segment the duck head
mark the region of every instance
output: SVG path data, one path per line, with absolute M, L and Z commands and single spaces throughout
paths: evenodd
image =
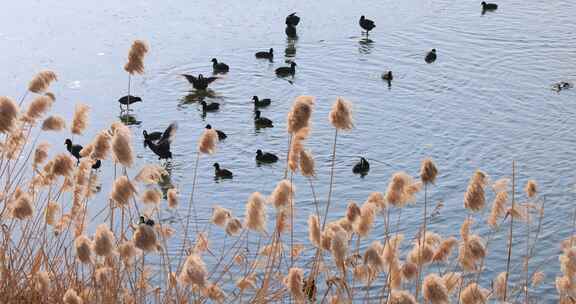
M 488 4 L 484 1 L 482 2 L 481 3 L 482 7 L 484 7 Z
M 256 152 L 257 156 L 262 156 L 263 153 L 262 152 L 259 148 Z
M 214 163 L 213 166 L 216 170 L 220 170 L 220 166 L 219 163 Z
M 258 102 L 259 100 L 258 96 L 253 96 L 252 99 L 254 102 Z
M 207 106 L 207 104 L 203 99 L 201 102 L 200 100 L 200 105 L 204 108 L 208 107 Z
M 360 18 L 360 22 L 361 21 L 365 20 L 365 16 L 363 14 Z
M 217 64 L 218 62 L 216 58 L 212 58 L 211 61 L 213 64 Z
M 208 130 L 212 129 L 212 126 L 209 124 L 208 123 L 205 127 L 205 129 L 209 129 Z
M 139 218 L 139 224 L 144 224 L 146 222 L 145 217 L 141 215 Z
M 434 48 L 430 51 L 435 54 L 436 54 L 436 49 Z
M 72 142 L 71 139 L 67 138 L 65 141 L 65 145 L 68 147 L 72 146 Z

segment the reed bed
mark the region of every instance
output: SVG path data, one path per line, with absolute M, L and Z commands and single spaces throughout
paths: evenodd
M 378 188 L 363 202 L 350 202 L 344 214 L 334 214 L 333 206 L 348 199 L 333 196 L 338 137 L 354 129 L 352 103 L 341 98 L 336 100 L 327 120 L 335 128 L 329 181 L 317 179 L 313 151 L 305 147 L 310 134 L 315 99 L 309 95 L 297 98 L 288 116 L 288 157 L 285 177 L 279 176 L 275 187 L 252 193 L 237 194 L 246 197 L 245 214 L 234 214 L 223 206 L 214 206 L 210 227 L 199 226 L 192 191 L 185 219 L 180 225 L 163 223 L 159 205 L 165 198 L 170 209 L 183 203 L 176 188 L 169 189 L 164 197 L 157 184 L 168 172 L 154 163 L 134 168 L 132 129 L 118 122 L 112 122 L 109 128 L 102 130 L 82 152 L 83 157 L 79 163 L 66 153 L 50 157 L 50 143 L 42 141 L 43 131 L 64 132 L 67 121 L 49 111 L 56 97 L 48 92 L 50 83 L 57 80 L 55 73 L 44 71 L 33 78 L 27 90 L 34 95 L 32 100 L 23 99 L 19 105 L 9 97 L 0 97 L 0 123 L 1 143 L 0 160 L 1 202 L 0 221 L 0 303 L 258 303 L 279 302 L 362 303 L 485 303 L 492 300 L 513 303 L 539 303 L 539 295 L 530 291 L 547 281 L 554 281 L 560 303 L 574 303 L 576 296 L 576 248 L 572 237 L 562 243 L 559 277 L 545 278 L 540 265 L 531 264 L 541 234 L 546 200 L 534 180 L 527 181 L 524 192 L 519 191 L 515 165 L 511 161 L 510 178 L 493 180 L 483 171 L 472 172 L 467 189 L 463 189 L 462 224 L 449 235 L 434 233 L 436 220 L 442 216 L 441 206 L 429 200 L 437 184 L 442 183 L 441 167 L 430 158 L 423 160 L 421 168 L 408 168 L 420 176 L 398 172 L 382 183 L 383 192 Z M 421 223 L 415 235 L 403 234 L 402 210 L 408 206 L 421 209 Z M 293 182 L 301 178 L 312 190 L 315 213 L 307 214 L 298 213 L 298 204 L 308 198 L 300 197 Z M 493 246 L 503 246 L 508 255 L 505 265 L 489 265 L 503 272 L 489 279 L 484 271 Z M 143 72 L 142 56 L 149 48 L 139 40 L 132 49 L 126 69 L 130 74 Z M 80 137 L 89 121 L 89 107 L 78 104 L 70 132 Z M 217 153 L 217 136 L 207 131 L 198 140 L 197 162 L 202 161 L 201 154 Z M 115 179 L 101 182 L 90 166 L 97 160 L 112 161 Z M 111 184 L 107 202 L 95 201 L 94 195 L 102 182 Z M 212 244 L 210 234 L 217 230 L 227 235 L 227 244 Z M 306 228 L 295 228 L 295 213 L 308 219 Z M 319 183 L 329 183 L 329 193 L 317 193 L 313 186 Z M 295 239 L 294 230 L 308 231 L 309 239 Z M 373 229 L 377 221 L 384 222 L 383 230 Z M 480 235 L 477 231 L 486 226 L 489 234 Z M 494 242 L 500 234 L 507 242 Z M 249 247 L 249 238 L 259 245 Z

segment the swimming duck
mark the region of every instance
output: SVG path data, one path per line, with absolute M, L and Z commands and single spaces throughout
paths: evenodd
M 203 112 L 211 112 L 218 111 L 219 109 L 220 104 L 214 102 L 209 104 L 209 106 L 203 99 L 200 103 L 202 107 Z
M 271 104 L 271 100 L 268 98 L 263 99 L 259 99 L 258 96 L 253 96 L 252 101 L 253 99 L 255 108 L 265 107 L 270 105 Z
M 156 131 L 154 132 L 149 133 L 145 130 L 143 130 L 144 144 L 145 149 L 147 147 L 146 142 L 146 140 L 152 141 L 154 142 L 159 140 L 162 136 L 163 132 Z
M 296 27 L 295 27 L 291 25 L 287 25 L 285 31 L 286 35 L 290 38 L 295 39 L 298 37 L 297 34 Z
M 215 129 L 217 130 L 215 130 L 217 133 L 219 141 L 221 141 L 227 138 L 227 136 L 223 131 Z M 204 127 L 207 129 L 212 129 L 212 126 L 209 124 L 208 124 Z
M 123 110 L 122 105 L 128 106 L 126 107 L 129 108 L 129 105 L 138 102 L 142 102 L 142 100 L 140 97 L 129 95 L 128 95 L 121 97 L 118 101 L 120 104 L 120 108 L 122 111 L 122 108 Z
M 255 53 L 255 57 L 261 59 L 267 59 L 272 60 L 273 58 L 273 48 L 270 48 L 268 52 L 264 51 L 262 51 Z
M 360 157 L 360 161 L 353 167 L 353 173 L 357 174 L 366 175 L 370 169 L 370 166 L 368 162 L 364 157 Z
M 233 177 L 233 173 L 230 171 L 226 169 L 221 169 L 219 163 L 214 163 L 213 165 L 215 169 L 215 177 L 217 178 L 228 179 Z
M 273 154 L 268 152 L 264 153 L 262 150 L 258 149 L 256 152 L 256 161 L 262 163 L 274 163 L 278 161 L 278 157 L 277 156 Z
M 255 111 L 255 116 L 254 120 L 256 127 L 261 128 L 273 127 L 273 123 L 270 119 L 263 117 L 261 117 L 261 112 L 258 110 Z
M 80 151 L 84 148 L 80 145 L 76 145 L 72 143 L 71 139 L 67 138 L 65 141 L 65 144 L 67 149 L 69 153 L 77 159 L 77 164 L 81 160 L 79 159 L 83 157 L 80 155 Z
M 300 17 L 296 16 L 296 13 L 294 12 L 287 16 L 285 20 L 286 25 L 295 26 L 293 27 L 297 26 L 300 20 Z
M 483 13 L 487 11 L 492 11 L 497 10 L 498 6 L 497 4 L 493 3 L 487 3 L 483 1 L 481 4 L 482 6 Z
M 294 62 L 291 62 L 290 67 L 280 67 L 275 70 L 276 75 L 279 77 L 281 77 L 294 76 L 295 72 L 295 67 L 298 65 Z
M 365 30 L 367 35 L 368 35 L 369 31 L 370 31 L 375 27 L 375 23 L 371 20 L 364 17 L 366 16 L 362 15 L 360 18 L 359 23 L 360 27 Z
M 172 153 L 170 150 L 170 146 L 175 136 L 177 128 L 177 124 L 174 122 L 172 122 L 163 133 L 161 137 L 157 142 L 153 142 L 153 141 L 149 139 L 145 139 L 145 145 L 151 149 L 159 158 L 160 160 L 165 159 L 172 159 Z
M 389 82 L 393 80 L 393 76 L 392 71 L 388 71 L 384 73 L 383 73 L 381 77 L 382 79 L 387 81 Z
M 227 64 L 220 62 L 215 58 L 212 58 L 211 61 L 213 64 L 213 72 L 216 73 L 225 73 L 229 72 L 229 67 Z
M 432 49 L 430 52 L 428 52 L 425 58 L 425 62 L 429 64 L 434 62 L 436 59 L 437 58 L 436 49 Z
M 183 76 L 187 79 L 190 84 L 192 84 L 194 89 L 199 90 L 206 90 L 209 84 L 219 78 L 215 77 L 210 77 L 206 78 L 201 74 L 200 74 L 196 77 L 192 75 L 186 74 L 180 74 Z

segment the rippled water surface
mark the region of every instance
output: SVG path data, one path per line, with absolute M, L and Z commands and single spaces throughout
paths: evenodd
M 547 275 L 546 283 L 533 291 L 551 302 L 555 295 L 553 279 L 559 272 L 559 241 L 568 236 L 573 205 L 574 98 L 576 91 L 553 92 L 550 85 L 561 80 L 574 81 L 576 48 L 575 27 L 576 2 L 565 0 L 539 1 L 501 0 L 499 11 L 481 16 L 480 1 L 418 0 L 394 1 L 157 1 L 110 1 L 90 2 L 66 0 L 51 2 L 23 0 L 6 2 L 0 16 L 0 70 L 1 94 L 19 98 L 31 76 L 40 69 L 54 69 L 60 80 L 52 87 L 58 98 L 55 110 L 70 119 L 75 102 L 84 102 L 92 106 L 90 128 L 78 142 L 84 144 L 119 116 L 116 99 L 126 93 L 127 77 L 122 68 L 132 39 L 145 39 L 152 49 L 146 58 L 146 75 L 134 78 L 133 92 L 145 101 L 135 106 L 134 116 L 141 123 L 133 126 L 138 164 L 157 163 L 157 158 L 140 144 L 142 130 L 161 130 L 174 120 L 180 123 L 170 168 L 172 184 L 178 186 L 182 194 L 181 211 L 172 213 L 163 206 L 163 216 L 176 223 L 185 216 L 192 180 L 197 138 L 207 122 L 229 134 L 214 156 L 200 158 L 196 199 L 201 226 L 206 225 L 212 204 L 221 204 L 242 217 L 247 196 L 255 190 L 268 195 L 284 174 L 283 162 L 269 166 L 256 166 L 254 159 L 256 148 L 276 153 L 285 161 L 288 138 L 285 129 L 286 114 L 295 96 L 304 94 L 317 96 L 311 139 L 305 144 L 315 154 L 318 170 L 315 186 L 321 200 L 325 201 L 328 190 L 330 155 L 334 131 L 326 118 L 336 96 L 343 96 L 353 102 L 355 129 L 339 135 L 335 177 L 333 218 L 343 215 L 348 200 L 364 201 L 371 191 L 384 191 L 390 175 L 401 170 L 417 176 L 420 160 L 432 156 L 441 171 L 431 195 L 433 202 L 443 201 L 445 206 L 428 227 L 444 235 L 457 235 L 465 214 L 462 202 L 468 180 L 476 168 L 484 170 L 494 179 L 511 175 L 511 162 L 517 160 L 520 186 L 530 178 L 537 179 L 548 206 L 536 257 L 530 262 L 543 268 Z M 211 86 L 222 109 L 203 118 L 199 105 L 186 98 L 192 88 L 179 73 L 210 74 L 212 56 L 230 65 L 232 70 Z M 296 238 L 307 244 L 306 217 L 314 211 L 310 189 L 305 179 L 296 175 L 297 197 Z M 489 287 L 489 279 L 505 269 L 504 233 L 499 233 L 492 245 L 484 285 Z M 254 95 L 274 100 L 270 106 L 262 114 L 274 121 L 276 128 L 256 131 L 252 123 L 253 109 L 249 99 Z M 403 210 L 402 230 L 411 237 L 420 223 L 422 196 L 417 205 Z M 93 215 L 105 206 L 113 171 L 111 163 L 106 163 L 103 172 L 104 189 L 91 205 Z M 298 41 L 287 41 L 284 32 L 284 17 L 295 10 L 301 17 Z M 274 68 L 287 65 L 286 60 L 298 62 L 296 76 L 291 82 L 274 77 Z M 212 164 L 215 160 L 235 173 L 233 181 L 214 182 Z M 364 179 L 352 174 L 351 168 L 361 154 L 371 161 L 371 171 Z M 361 36 L 357 21 L 363 13 L 378 24 L 367 39 Z M 254 59 L 254 52 L 274 48 L 276 56 L 273 63 Z M 211 227 L 212 246 L 220 248 L 224 241 L 224 233 Z M 63 151 L 66 134 L 50 135 L 56 151 Z M 426 52 L 432 48 L 438 49 L 438 60 L 429 66 L 423 61 Z M 396 75 L 390 89 L 379 77 L 388 68 Z M 478 220 L 474 229 L 487 234 L 486 224 Z M 377 219 L 374 236 L 383 231 L 383 219 Z

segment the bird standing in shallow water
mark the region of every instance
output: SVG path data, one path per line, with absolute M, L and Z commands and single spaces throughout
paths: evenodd
M 122 97 L 117 101 L 119 102 L 121 111 L 125 111 L 124 110 L 122 106 L 123 105 L 127 106 L 127 109 L 125 110 L 129 110 L 129 105 L 134 104 L 132 103 L 142 102 L 142 100 L 140 97 L 129 95 L 127 95 Z
M 173 121 L 163 133 L 161 137 L 157 142 L 153 142 L 153 141 L 149 139 L 145 139 L 145 145 L 151 149 L 159 158 L 160 160 L 165 159 L 172 159 L 172 153 L 170 149 L 170 146 L 175 136 L 177 128 L 177 124 Z
M 353 167 L 353 173 L 363 175 L 361 176 L 365 176 L 368 172 L 370 170 L 370 166 L 368 162 L 364 157 L 360 157 L 360 161 Z
M 233 173 L 230 171 L 226 169 L 221 169 L 219 163 L 214 163 L 213 165 L 215 169 L 215 177 L 218 178 L 224 179 L 228 179 L 233 177 Z
M 253 96 L 252 101 L 253 99 L 255 108 L 265 107 L 270 105 L 271 104 L 271 100 L 269 98 L 261 99 L 260 100 L 258 96 Z
M 254 121 L 257 128 L 264 128 L 273 127 L 273 122 L 269 119 L 265 117 L 261 117 L 261 112 L 258 110 L 255 111 L 255 116 Z
M 213 64 L 213 72 L 216 73 L 225 73 L 229 72 L 229 67 L 227 64 L 220 62 L 215 58 L 212 58 L 211 61 Z
M 258 149 L 256 152 L 256 161 L 260 163 L 274 163 L 278 161 L 278 157 L 277 156 L 273 154 L 268 152 L 264 153 L 262 150 Z
M 434 63 L 437 58 L 436 49 L 433 49 L 429 52 L 428 52 L 425 58 L 425 62 L 429 64 Z
M 366 35 L 368 35 L 371 30 L 375 27 L 375 23 L 371 20 L 364 17 L 366 16 L 362 15 L 360 18 L 359 23 L 360 27 L 366 31 Z
M 267 59 L 272 60 L 273 58 L 273 48 L 270 48 L 268 52 L 264 51 L 262 51 L 255 53 L 255 57 L 259 59 Z
M 227 136 L 223 131 L 215 129 L 215 130 L 217 133 L 219 141 L 221 141 L 227 138 Z M 212 126 L 209 124 L 208 124 L 204 127 L 207 129 L 212 129 Z
M 286 25 L 292 26 L 294 27 L 298 25 L 300 20 L 300 17 L 297 16 L 295 12 L 293 13 L 292 13 L 286 17 L 285 22 Z
M 392 71 L 387 71 L 381 75 L 381 78 L 387 82 L 389 88 L 390 86 L 391 88 L 391 83 L 393 79 L 393 76 Z
M 206 78 L 201 74 L 200 74 L 196 77 L 192 75 L 186 74 L 180 74 L 183 76 L 187 79 L 190 84 L 192 84 L 194 89 L 199 90 L 206 90 L 209 84 L 219 78 L 215 77 L 210 77 Z
M 279 77 L 281 77 L 294 76 L 295 72 L 295 67 L 298 65 L 294 62 L 291 62 L 290 67 L 280 67 L 275 70 L 276 75 Z
M 487 3 L 483 1 L 481 4 L 482 6 L 482 14 L 483 14 L 488 11 L 493 11 L 497 10 L 498 6 L 497 4 L 493 3 Z

